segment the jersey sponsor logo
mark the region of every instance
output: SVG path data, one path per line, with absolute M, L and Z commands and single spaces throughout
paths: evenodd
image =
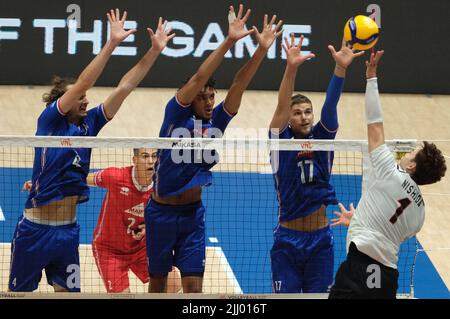
M 126 213 L 136 216 L 140 217 L 144 217 L 144 209 L 145 211 L 144 203 L 141 203 L 129 209 L 125 210 L 125 214 Z
M 120 194 L 127 196 L 129 195 L 129 188 L 125 187 L 121 187 L 120 192 Z

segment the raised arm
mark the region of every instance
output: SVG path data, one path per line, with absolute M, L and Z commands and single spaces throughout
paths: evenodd
M 290 116 L 290 108 L 292 95 L 294 90 L 294 86 L 297 72 L 299 66 L 309 59 L 315 57 L 315 54 L 301 55 L 301 49 L 303 41 L 303 37 L 302 35 L 298 46 L 295 45 L 295 39 L 293 34 L 291 34 L 291 44 L 285 37 L 285 45 L 282 45 L 283 49 L 286 53 L 287 58 L 286 67 L 283 78 L 280 85 L 278 97 L 278 104 L 269 127 L 278 134 L 279 132 L 287 127 Z
M 356 57 L 363 55 L 364 51 L 357 52 L 351 48 L 352 47 L 343 40 L 342 45 L 340 50 L 336 52 L 335 48 L 331 45 L 328 46 L 332 56 L 336 63 L 333 76 L 327 89 L 326 99 L 321 112 L 321 122 L 326 130 L 333 133 L 337 131 L 338 127 L 337 107 L 343 88 L 347 69 Z
M 268 24 L 268 17 L 266 14 L 264 17 L 263 29 L 261 33 L 258 30 L 254 25 L 253 28 L 259 45 L 256 51 L 252 57 L 236 74 L 234 78 L 225 100 L 224 105 L 227 111 L 233 114 L 237 113 L 239 109 L 244 91 L 245 91 L 267 53 L 267 52 L 277 37 L 281 35 L 283 31 L 278 31 L 282 24 L 282 20 L 279 21 L 277 25 L 273 27 L 276 21 L 276 15 L 274 15 Z
M 384 53 L 384 50 L 371 54 L 370 61 L 366 61 L 366 76 L 367 82 L 365 98 L 365 106 L 366 118 L 368 126 L 368 142 L 369 152 L 375 149 L 379 146 L 385 143 L 382 111 L 379 96 L 377 81 L 377 67 L 380 60 Z
M 111 25 L 111 34 L 110 38 L 100 52 L 82 72 L 75 83 L 60 99 L 59 107 L 62 112 L 66 113 L 71 110 L 74 105 L 76 105 L 78 99 L 89 89 L 94 86 L 95 82 L 101 74 L 114 49 L 127 37 L 137 30 L 133 30 L 125 31 L 123 27 L 128 13 L 125 11 L 121 19 L 119 9 L 115 9 L 115 13 L 113 9 L 107 15 L 109 21 Z
M 104 103 L 104 108 L 108 118 L 112 118 L 117 112 L 125 99 L 139 84 L 149 71 L 160 54 L 167 44 L 176 34 L 170 34 L 172 29 L 165 31 L 168 21 L 164 21 L 160 16 L 157 28 L 155 34 L 151 28 L 147 29 L 149 33 L 152 45 L 151 47 L 139 62 L 129 71 L 124 75 L 116 88 L 110 96 L 106 100 Z
M 236 17 L 233 6 L 230 6 L 229 13 L 229 27 L 228 36 L 220 46 L 212 53 L 208 57 L 202 64 L 195 75 L 193 75 L 190 79 L 177 93 L 177 98 L 180 103 L 184 105 L 190 105 L 198 93 L 205 85 L 213 73 L 218 67 L 222 61 L 227 51 L 240 39 L 255 31 L 253 29 L 248 31 L 245 28 L 245 24 L 252 10 L 248 9 L 244 17 L 242 17 L 243 11 L 243 5 L 241 4 L 239 9 L 238 16 Z

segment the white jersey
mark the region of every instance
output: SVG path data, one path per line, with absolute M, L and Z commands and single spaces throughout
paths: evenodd
M 425 216 L 424 202 L 420 190 L 409 174 L 402 169 L 396 162 L 393 155 L 384 143 L 372 151 L 370 157 L 372 166 L 368 175 L 362 196 L 357 206 L 356 211 L 350 223 L 347 236 L 347 251 L 351 242 L 355 243 L 358 250 L 385 265 L 397 269 L 398 254 L 401 243 L 418 233 L 423 225 Z

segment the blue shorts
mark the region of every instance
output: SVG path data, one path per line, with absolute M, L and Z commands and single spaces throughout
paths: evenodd
M 42 270 L 45 269 L 48 283 L 50 285 L 56 284 L 71 292 L 80 292 L 80 284 L 79 253 L 78 249 L 79 243 L 79 225 L 75 223 L 61 226 L 52 226 L 36 224 L 21 216 L 17 225 L 11 247 L 11 267 L 9 281 L 9 290 L 16 292 L 31 292 L 37 289 L 42 275 Z
M 201 201 L 196 203 L 182 206 L 166 205 L 150 200 L 145 210 L 146 239 L 147 255 L 149 263 L 149 273 L 151 277 L 161 276 L 166 274 L 172 270 L 172 266 L 176 266 L 179 269 L 182 276 L 202 276 L 205 268 L 205 220 L 204 222 L 205 209 Z
M 293 230 L 278 226 L 274 234 L 274 242 L 271 252 L 272 276 L 273 292 L 278 293 L 326 293 L 332 284 L 333 280 L 334 254 L 334 241 L 332 232 L 329 226 L 312 232 L 305 232 Z

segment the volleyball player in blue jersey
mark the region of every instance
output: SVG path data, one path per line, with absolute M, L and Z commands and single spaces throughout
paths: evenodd
M 25 292 L 33 291 L 38 287 L 43 269 L 45 269 L 48 283 L 54 287 L 55 291 L 65 291 L 76 292 L 80 291 L 79 257 L 78 247 L 79 243 L 79 226 L 76 222 L 76 205 L 89 200 L 89 188 L 85 181 L 89 171 L 91 149 L 83 148 L 36 148 L 32 178 L 32 185 L 23 215 L 18 222 L 12 243 L 12 249 L 9 290 Z M 165 31 L 166 23 L 160 18 L 157 31 L 148 30 L 151 38 L 152 46 L 141 60 L 121 80 L 117 87 L 104 103 L 88 111 L 86 91 L 92 87 L 102 72 L 113 51 L 129 35 L 136 30 L 125 31 L 123 27 L 126 19 L 126 11 L 120 19 L 120 13 L 118 9 L 107 14 L 111 27 L 111 37 L 101 51 L 83 71 L 74 84 L 59 79 L 49 94 L 44 95 L 44 101 L 48 104 L 38 119 L 36 136 L 96 136 L 102 128 L 116 113 L 124 100 L 145 76 L 169 40 L 174 36 Z
M 271 252 L 273 290 L 277 293 L 325 293 L 332 283 L 334 254 L 333 245 L 333 238 L 326 215 L 327 205 L 336 203 L 335 191 L 330 182 L 330 178 L 334 152 L 290 151 L 273 151 L 271 159 L 279 205 L 278 224 L 274 232 L 274 242 Z M 287 55 L 287 65 L 280 87 L 277 107 L 270 124 L 270 138 L 275 139 L 334 139 L 338 129 L 337 106 L 343 87 L 346 70 L 356 56 L 361 56 L 364 52 L 355 53 L 344 42 L 340 51 L 336 52 L 333 46 L 328 47 L 336 64 L 335 69 L 327 90 L 326 99 L 322 109 L 320 121 L 314 125 L 314 118 L 312 104 L 308 98 L 300 94 L 292 96 L 298 67 L 308 59 L 314 57 L 314 54 L 301 55 L 302 37 L 297 47 L 292 34 L 290 44 L 286 38 L 284 49 Z
M 149 271 L 151 279 L 150 292 L 165 292 L 167 287 L 167 276 L 173 265 L 180 269 L 184 293 L 201 293 L 205 265 L 205 211 L 201 199 L 201 187 L 211 184 L 212 176 L 210 169 L 218 162 L 215 160 L 209 161 L 203 153 L 186 150 L 182 155 L 168 149 L 159 150 L 155 167 L 154 184 L 154 192 L 145 212 L 147 251 L 149 259 Z M 280 34 L 281 21 L 273 28 L 276 16 L 269 22 L 266 14 L 264 21 L 263 31 L 259 33 L 255 26 L 250 32 L 245 29 L 245 24 L 250 14 L 249 9 L 243 17 L 243 7 L 241 4 L 237 17 L 232 6 L 229 12 L 229 29 L 227 38 L 203 63 L 198 70 L 167 104 L 159 137 L 220 137 L 230 121 L 238 111 L 243 93 L 253 77 L 271 45 Z M 253 56 L 237 73 L 224 101 L 213 108 L 215 100 L 214 82 L 209 78 L 220 64 L 226 52 L 239 40 L 253 32 L 255 33 L 259 46 Z

